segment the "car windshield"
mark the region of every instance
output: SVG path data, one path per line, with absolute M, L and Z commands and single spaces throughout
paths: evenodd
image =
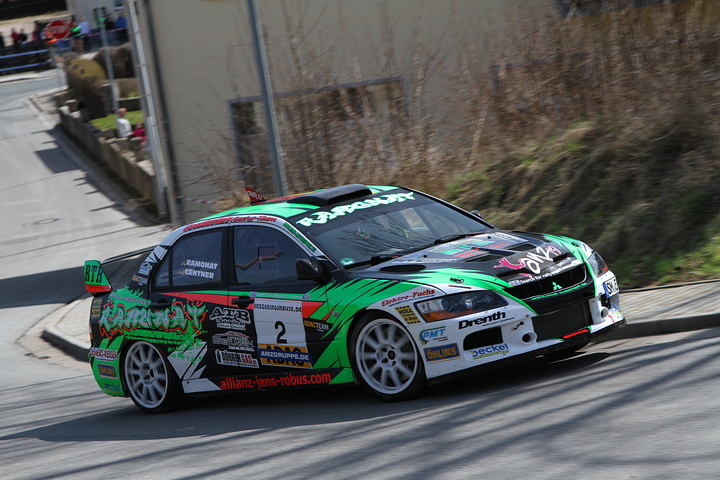
M 337 205 L 297 216 L 292 219 L 298 228 L 310 238 L 335 261 L 347 266 L 375 263 L 425 248 L 441 242 L 448 241 L 465 235 L 481 233 L 492 228 L 479 219 L 418 193 L 400 189 L 376 194 L 363 200 L 344 205 Z

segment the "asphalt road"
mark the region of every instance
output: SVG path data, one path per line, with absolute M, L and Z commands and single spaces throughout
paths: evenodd
M 80 266 L 85 258 L 102 258 L 151 244 L 164 235 L 162 227 L 142 225 L 98 177 L 89 173 L 53 128 L 53 121 L 37 115 L 25 99 L 33 92 L 55 88 L 56 78 L 0 85 L 0 217 L 0 380 L 0 479 L 145 479 L 152 478 L 357 479 L 482 478 L 505 479 L 700 479 L 715 478 L 720 470 L 720 386 L 719 329 L 593 344 L 586 353 L 554 364 L 542 360 L 433 388 L 421 399 L 395 404 L 381 403 L 352 387 L 283 392 L 263 392 L 196 399 L 190 409 L 166 415 L 146 416 L 127 400 L 101 394 L 85 364 L 65 357 L 36 338 L 38 326 L 49 312 L 82 294 Z

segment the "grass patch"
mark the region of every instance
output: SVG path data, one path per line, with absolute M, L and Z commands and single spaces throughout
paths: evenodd
M 100 130 L 111 129 L 116 129 L 116 119 L 117 117 L 115 113 L 113 113 L 105 117 L 91 120 L 91 124 Z M 139 110 L 137 111 L 128 111 L 125 118 L 129 121 L 132 126 L 140 122 L 144 122 L 144 116 L 143 111 Z

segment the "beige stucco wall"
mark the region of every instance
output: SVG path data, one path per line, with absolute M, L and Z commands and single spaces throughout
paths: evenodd
M 182 219 L 186 221 L 208 214 L 214 206 L 194 202 L 189 199 L 214 200 L 226 193 L 228 185 L 236 184 L 231 169 L 218 177 L 228 182 L 218 181 L 216 173 L 235 163 L 228 103 L 235 98 L 260 95 L 245 0 L 154 0 L 137 2 L 143 41 L 149 64 L 161 73 L 162 85 L 154 85 L 156 97 L 166 101 L 167 123 L 171 145 L 163 144 L 168 151 L 165 156 L 175 164 L 179 194 L 187 198 L 182 201 Z M 303 0 L 262 0 L 257 3 L 267 40 L 266 47 L 270 64 L 273 87 L 276 92 L 297 88 L 299 80 L 292 59 L 288 30 L 303 31 L 304 35 L 294 43 L 300 50 L 315 52 L 324 59 L 321 63 L 328 70 L 324 73 L 304 55 L 308 68 L 301 86 L 322 87 L 331 78 L 339 83 L 370 80 L 384 76 L 403 75 L 416 70 L 416 63 L 435 62 L 429 70 L 428 109 L 441 111 L 446 78 L 441 73 L 455 69 L 458 37 L 453 22 L 458 22 L 466 33 L 477 34 L 484 30 L 501 24 L 502 9 L 509 3 L 505 0 L 460 0 L 453 2 L 440 0 L 338 1 Z M 154 60 L 151 56 L 148 14 L 152 15 L 152 25 L 158 55 Z M 391 43 L 396 57 L 393 62 L 386 61 L 384 54 Z

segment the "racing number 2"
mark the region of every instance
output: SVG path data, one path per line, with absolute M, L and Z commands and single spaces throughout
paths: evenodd
M 276 343 L 279 344 L 288 344 L 287 339 L 283 338 L 283 337 L 286 333 L 286 329 L 285 325 L 280 321 L 275 322 L 275 329 L 280 331 L 277 336 Z

